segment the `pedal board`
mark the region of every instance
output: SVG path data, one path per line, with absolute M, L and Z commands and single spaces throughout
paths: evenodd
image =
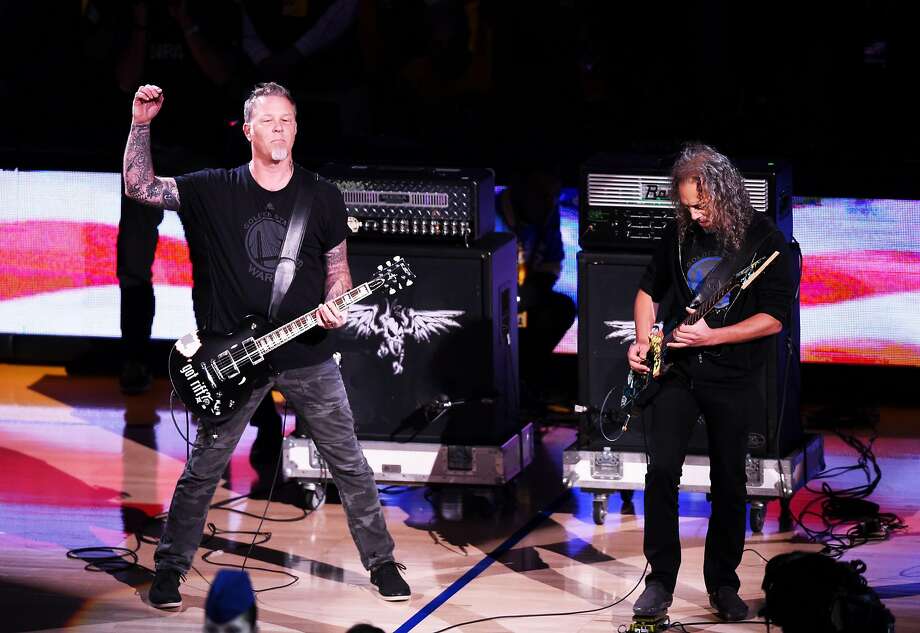
M 632 621 L 625 630 L 625 633 L 660 633 L 670 628 L 670 622 L 668 614 L 663 614 L 656 616 L 634 616 Z

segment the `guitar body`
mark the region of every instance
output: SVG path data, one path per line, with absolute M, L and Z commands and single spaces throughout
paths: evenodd
M 665 362 L 666 349 L 663 345 L 664 335 L 657 327 L 649 335 L 649 349 L 646 356 L 646 366 L 650 368 L 649 372 L 643 374 L 629 369 L 625 386 L 621 398 L 620 407 L 623 413 L 630 417 L 635 417 L 641 414 L 643 408 L 657 393 L 660 386 L 656 381 L 669 370 L 670 364 Z
M 268 322 L 262 317 L 251 315 L 243 318 L 232 334 L 219 334 L 204 332 L 193 332 L 178 340 L 170 351 L 168 366 L 169 375 L 174 391 L 189 411 L 200 419 L 215 423 L 223 422 L 234 414 L 250 397 L 254 387 L 264 382 L 270 370 L 264 357 L 258 350 L 255 341 L 270 329 Z
M 623 430 L 626 431 L 630 418 L 638 416 L 660 389 L 658 379 L 668 371 L 670 364 L 666 362 L 668 344 L 673 341 L 673 332 L 683 324 L 692 325 L 707 315 L 723 297 L 727 296 L 735 288 L 746 289 L 780 253 L 776 250 L 768 257 L 760 257 L 744 268 L 738 271 L 705 300 L 695 306 L 694 311 L 680 323 L 669 329 L 667 335 L 656 326 L 649 335 L 649 348 L 645 364 L 651 371 L 641 375 L 630 368 L 620 401 L 620 418 L 624 419 Z

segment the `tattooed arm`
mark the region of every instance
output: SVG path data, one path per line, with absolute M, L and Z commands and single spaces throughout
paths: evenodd
M 140 87 L 135 95 L 132 107 L 132 121 L 123 161 L 123 177 L 126 196 L 140 203 L 178 211 L 180 205 L 177 186 L 174 178 L 159 178 L 154 173 L 150 145 L 150 122 L 157 114 L 162 106 L 164 98 L 162 90 L 156 86 L 146 85 Z
M 330 301 L 351 289 L 353 285 L 347 258 L 347 251 L 345 240 L 328 251 L 325 255 L 325 266 L 326 270 L 325 287 L 325 301 Z
M 352 288 L 352 280 L 347 259 L 347 251 L 345 240 L 325 253 L 325 304 L 321 305 L 318 314 L 320 325 L 327 329 L 331 329 L 343 326 L 347 319 L 347 314 L 340 311 L 330 302 Z

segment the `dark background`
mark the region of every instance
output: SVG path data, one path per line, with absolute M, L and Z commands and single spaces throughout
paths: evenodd
M 359 163 L 404 163 L 495 168 L 498 185 L 534 163 L 556 167 L 565 186 L 576 186 L 579 164 L 597 151 L 669 155 L 688 139 L 708 142 L 731 157 L 785 159 L 793 165 L 796 195 L 919 198 L 915 88 L 920 50 L 911 3 L 884 1 L 798 3 L 687 2 L 675 9 L 661 3 L 566 0 L 360 0 L 356 19 L 332 45 L 306 60 L 286 56 L 297 33 L 272 28 L 272 12 L 291 2 L 266 0 L 242 2 L 261 22 L 278 56 L 271 65 L 254 65 L 242 50 L 237 2 L 189 0 L 186 7 L 203 33 L 220 42 L 232 71 L 230 79 L 218 86 L 183 75 L 146 72 L 143 79 L 166 90 L 165 109 L 153 126 L 154 160 L 160 174 L 170 175 L 207 166 L 240 164 L 250 156 L 241 132 L 242 103 L 256 81 L 275 79 L 294 89 L 299 108 L 299 133 L 294 158 L 311 168 L 331 160 Z M 120 171 L 133 93 L 119 88 L 115 71 L 134 23 L 132 1 L 0 2 L 0 168 Z M 905 399 L 917 371 L 816 367 L 805 370 L 803 391 L 832 401 L 844 390 L 850 400 Z M 329 0 L 311 0 L 307 27 Z M 150 0 L 151 10 L 164 14 L 169 0 Z
M 297 159 L 309 165 L 336 159 L 358 162 L 401 162 L 494 167 L 499 181 L 524 161 L 557 162 L 567 182 L 574 184 L 579 163 L 597 151 L 669 153 L 685 140 L 703 140 L 734 157 L 786 158 L 794 164 L 797 195 L 916 197 L 917 132 L 914 97 L 919 46 L 909 2 L 797 3 L 688 2 L 675 10 L 656 3 L 508 0 L 361 0 L 356 20 L 331 50 L 285 73 L 254 67 L 240 51 L 234 1 L 189 2 L 189 10 L 236 51 L 232 81 L 218 90 L 200 92 L 196 107 L 153 130 L 202 155 L 201 163 L 234 164 L 249 155 L 238 126 L 242 101 L 256 80 L 274 77 L 303 89 L 298 94 L 359 91 L 362 114 L 343 123 L 334 103 L 301 104 Z M 120 92 L 113 77 L 118 44 L 132 29 L 131 1 L 0 2 L 0 52 L 0 166 L 118 169 L 129 120 L 131 95 Z M 169 77 L 144 77 L 166 88 L 165 111 L 179 108 L 184 87 Z M 224 137 L 201 148 L 199 129 L 222 124 Z

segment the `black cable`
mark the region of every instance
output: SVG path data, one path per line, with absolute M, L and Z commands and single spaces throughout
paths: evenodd
M 787 498 L 787 489 L 782 461 L 781 446 L 781 436 L 786 414 L 786 405 L 793 354 L 798 356 L 799 350 L 793 350 L 792 339 L 793 330 L 790 326 L 787 333 L 785 344 L 786 350 L 786 360 L 783 377 L 783 385 L 775 435 L 775 457 L 779 473 L 781 499 L 791 500 L 795 491 Z M 798 273 L 793 300 L 793 305 L 799 304 L 800 300 L 801 281 L 803 272 L 803 255 L 799 244 L 793 235 L 790 241 L 795 244 L 798 261 Z
M 99 546 L 74 548 L 64 553 L 68 559 L 78 559 L 86 562 L 85 570 L 93 572 L 114 572 L 132 569 L 140 569 L 152 575 L 156 572 L 140 564 L 138 553 L 143 543 L 157 545 L 160 539 L 146 535 L 148 526 L 159 522 L 166 517 L 168 513 L 160 513 L 148 518 L 142 527 L 133 534 L 137 542 L 135 549 L 119 547 Z M 272 536 L 271 532 L 261 532 L 263 522 L 294 522 L 303 520 L 316 509 L 301 509 L 303 513 L 295 517 L 276 518 L 267 516 L 267 511 L 271 501 L 279 469 L 277 460 L 275 472 L 269 492 L 265 510 L 261 515 L 226 506 L 242 499 L 251 498 L 257 491 L 216 502 L 209 505 L 208 510 L 221 510 L 260 519 L 259 527 L 254 531 L 237 531 L 221 530 L 211 523 L 207 526 L 211 533 L 206 538 L 212 538 L 220 534 L 252 534 L 253 538 L 242 565 L 216 562 L 209 559 L 222 553 L 218 550 L 205 553 L 201 558 L 214 566 L 247 569 L 246 563 L 254 545 L 266 543 Z M 286 571 L 257 567 L 248 567 L 248 569 L 280 574 L 290 577 L 291 581 L 285 584 L 261 589 L 253 589 L 257 593 L 288 587 L 296 583 L 300 578 Z M 216 447 L 201 446 L 188 440 L 188 430 L 184 436 L 174 415 L 173 400 L 176 394 L 172 392 L 170 396 L 170 404 L 173 422 L 179 435 L 186 441 L 187 456 L 191 448 L 211 449 Z M 325 462 L 321 461 L 321 496 L 317 504 L 317 508 L 325 498 L 326 473 Z M 286 404 L 280 433 L 284 433 L 287 411 Z M 192 567 L 206 583 L 211 584 L 196 568 Z M 188 425 L 188 412 L 186 412 L 186 420 Z
M 851 472 L 862 471 L 866 478 L 866 484 L 835 490 L 824 480 L 819 491 L 806 484 L 805 489 L 816 495 L 793 517 L 810 542 L 823 544 L 822 553 L 838 559 L 849 549 L 871 542 L 887 540 L 892 532 L 908 526 L 894 513 L 880 513 L 877 505 L 864 499 L 875 491 L 881 479 L 882 473 L 872 448 L 878 436 L 877 431 L 873 425 L 871 435 L 866 443 L 854 436 L 845 434 L 838 429 L 834 432 L 842 441 L 856 451 L 859 457 L 855 465 L 835 467 L 818 473 L 812 480 L 829 479 Z M 805 524 L 806 518 L 814 518 L 820 521 L 821 527 L 815 530 Z
M 440 633 L 463 626 L 467 626 L 483 622 L 501 619 L 515 619 L 545 617 L 552 617 L 578 615 L 582 615 L 594 613 L 608 609 L 621 603 L 632 594 L 641 583 L 650 564 L 647 562 L 637 582 L 629 592 L 617 600 L 609 604 L 596 608 L 567 612 L 519 614 L 492 616 L 459 623 L 431 632 L 434 633 Z
M 769 627 L 769 622 L 765 620 L 750 620 L 730 621 L 732 622 L 718 620 L 720 621 L 711 620 L 713 621 L 707 621 L 689 622 L 683 623 L 679 621 L 673 621 L 663 629 L 666 630 L 679 627 L 682 632 L 687 633 L 686 626 L 710 626 L 715 624 L 722 625 L 733 625 L 756 624 L 760 624 Z

